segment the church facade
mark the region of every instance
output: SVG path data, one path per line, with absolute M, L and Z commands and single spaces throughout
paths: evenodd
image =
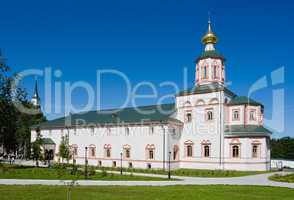
M 39 132 L 52 153 L 55 161 L 59 161 L 58 152 L 62 137 L 67 138 L 72 150 L 73 160 L 78 164 L 84 164 L 86 159 L 90 165 L 112 167 L 147 168 L 174 168 L 210 169 L 231 170 L 262 171 L 270 169 L 270 150 L 269 141 L 272 133 L 263 126 L 264 105 L 245 96 L 238 96 L 225 86 L 225 59 L 214 47 L 217 42 L 217 37 L 212 31 L 209 21 L 208 31 L 202 39 L 205 48 L 202 54 L 197 58 L 196 63 L 195 77 L 196 83 L 194 87 L 176 94 L 174 104 L 168 104 L 127 108 L 117 111 L 113 110 L 93 111 L 81 114 L 76 114 L 46 122 L 32 128 L 31 135 L 32 143 Z M 81 120 L 87 123 L 86 127 L 76 122 Z

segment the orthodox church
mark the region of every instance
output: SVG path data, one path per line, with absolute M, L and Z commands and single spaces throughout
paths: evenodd
M 209 20 L 207 33 L 203 37 L 204 51 L 196 60 L 195 78 L 196 82 L 193 88 L 175 94 L 175 102 L 171 104 L 153 105 L 115 110 L 104 110 L 73 114 L 69 116 L 42 123 L 37 126 L 32 127 L 31 136 L 31 142 L 35 140 L 39 133 L 43 139 L 45 148 L 52 153 L 52 158 L 56 161 L 60 160 L 58 152 L 61 141 L 66 135 L 72 151 L 72 162 L 79 164 L 89 163 L 89 165 L 112 167 L 149 168 L 159 168 L 164 169 L 170 167 L 174 169 L 181 168 L 204 169 L 265 171 L 270 169 L 270 148 L 269 144 L 271 132 L 263 127 L 264 106 L 260 103 L 245 96 L 239 96 L 225 87 L 225 58 L 215 48 L 218 39 L 213 32 Z M 32 103 L 39 103 L 37 88 Z M 80 120 L 86 121 L 86 125 L 78 124 Z

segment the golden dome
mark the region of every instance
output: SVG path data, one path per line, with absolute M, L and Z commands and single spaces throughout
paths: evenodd
M 216 44 L 218 40 L 218 39 L 214 33 L 212 32 L 211 27 L 211 23 L 209 19 L 208 24 L 208 30 L 206 34 L 202 37 L 202 43 L 206 45 L 207 44 Z

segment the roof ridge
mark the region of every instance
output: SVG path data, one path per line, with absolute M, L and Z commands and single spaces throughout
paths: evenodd
M 109 123 L 113 123 L 115 119 L 111 116 L 116 113 L 118 114 L 119 119 L 128 123 L 136 122 L 143 119 L 147 120 L 148 119 L 157 121 L 176 120 L 171 118 L 171 115 L 176 111 L 175 107 L 175 103 L 167 103 L 163 104 L 157 104 L 123 108 L 119 110 L 117 109 L 110 109 L 89 111 L 77 113 L 53 119 L 43 123 L 40 123 L 39 126 L 58 126 L 65 123 L 66 119 L 70 119 L 70 124 L 72 121 L 76 121 L 76 119 L 80 118 L 84 120 L 88 123 L 99 123 L 104 124 Z M 163 112 L 159 112 L 161 108 Z M 112 112 L 110 111 L 117 111 L 117 112 Z M 152 113 L 149 112 L 152 111 Z
M 251 98 L 247 96 L 236 96 L 228 103 L 232 105 L 245 104 L 249 104 L 247 105 L 254 104 L 259 105 L 263 107 L 263 104 L 262 103 Z
M 129 109 L 142 108 L 153 107 L 157 106 L 170 105 L 175 105 L 175 103 L 165 103 L 163 104 L 154 104 L 139 106 L 130 107 L 118 108 L 113 108 L 98 110 L 91 110 L 83 112 L 75 113 L 72 115 L 79 114 L 83 114 L 91 112 L 100 112 L 105 111 L 120 110 L 125 110 Z

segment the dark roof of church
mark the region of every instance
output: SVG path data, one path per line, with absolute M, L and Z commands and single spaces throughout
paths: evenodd
M 246 105 L 259 106 L 263 107 L 264 106 L 260 103 L 246 96 L 236 96 L 227 104 L 230 105 Z
M 211 84 L 199 85 L 195 86 L 186 90 L 181 91 L 176 95 L 178 96 L 182 96 L 196 94 L 200 94 L 214 92 L 223 91 L 228 94 L 232 96 L 236 96 L 235 94 L 226 87 L 223 85 L 216 83 L 209 83 Z
M 172 122 L 182 123 L 181 121 L 173 118 L 171 116 L 175 111 L 175 104 L 164 104 L 160 105 L 153 105 L 136 107 L 132 107 L 121 109 L 112 109 L 96 111 L 89 111 L 89 112 L 73 114 L 69 116 L 45 122 L 38 125 L 33 126 L 32 128 L 50 128 L 67 127 L 85 125 L 104 125 L 111 124 L 134 123 L 159 122 L 163 123 Z M 82 120 L 83 121 L 87 124 L 83 124 Z
M 41 141 L 42 144 L 49 145 L 53 145 L 56 143 L 50 138 L 42 138 Z
M 269 136 L 271 135 L 271 131 L 267 129 L 262 126 L 254 125 L 231 125 L 225 127 L 225 136 Z
M 223 55 L 219 52 L 216 50 L 209 50 L 211 51 L 206 51 L 202 52 L 202 54 L 197 58 L 195 62 L 197 62 L 202 59 L 209 58 L 219 58 L 223 60 L 224 62 L 225 60 L 225 59 Z

